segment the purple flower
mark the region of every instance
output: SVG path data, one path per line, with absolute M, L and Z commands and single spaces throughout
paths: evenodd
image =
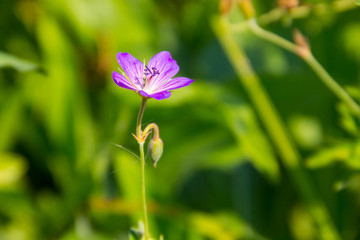
M 170 97 L 172 93 L 168 90 L 173 90 L 179 88 L 184 87 L 192 83 L 194 80 L 184 77 L 180 77 L 172 78 L 179 72 L 179 67 L 174 59 L 172 59 L 171 55 L 168 51 L 163 51 L 152 57 L 147 65 L 146 65 L 128 53 L 123 53 L 121 52 L 117 54 L 117 60 L 124 72 L 123 74 L 113 71 L 113 79 L 117 85 L 123 88 L 130 89 L 135 91 L 144 97 L 160 100 Z

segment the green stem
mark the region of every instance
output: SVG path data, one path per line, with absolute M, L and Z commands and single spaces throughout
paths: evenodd
M 136 138 L 137 136 L 140 140 L 141 134 L 141 130 L 142 120 L 144 113 L 146 105 L 147 99 L 148 98 L 142 97 L 142 101 L 141 104 L 137 118 L 136 129 Z
M 340 0 L 338 1 L 334 1 L 330 3 L 322 3 L 302 5 L 288 10 L 284 8 L 279 7 L 274 9 L 269 12 L 257 17 L 257 20 L 261 26 L 267 25 L 271 23 L 275 22 L 279 20 L 285 16 L 289 16 L 294 19 L 304 18 L 310 15 L 320 16 L 323 15 L 336 12 L 341 12 L 351 10 L 357 7 L 353 0 Z
M 147 125 L 143 132 L 145 135 L 149 133 L 148 132 L 152 129 L 153 129 L 154 139 L 158 139 L 160 138 L 159 131 L 159 126 L 158 128 L 157 124 L 153 123 L 151 123 Z
M 346 103 L 354 113 L 358 116 L 360 116 L 360 107 L 343 88 L 334 80 L 322 66 L 314 57 L 311 53 L 309 55 L 303 58 L 304 60 L 313 70 L 323 82 L 333 93 L 337 95 L 337 97 Z
M 146 189 L 145 170 L 145 166 L 144 147 L 144 143 L 139 143 L 140 154 L 141 166 L 141 174 L 142 192 L 142 202 L 143 214 L 145 233 L 145 240 L 148 240 L 149 238 L 148 222 L 147 215 L 146 196 Z
M 303 197 L 314 220 L 319 229 L 319 234 L 321 239 L 336 240 L 340 238 L 331 220 L 326 208 L 322 202 L 317 198 L 316 193 L 306 173 L 301 165 L 300 155 L 290 139 L 284 126 L 276 110 L 266 92 L 263 88 L 259 79 L 252 69 L 245 54 L 232 35 L 229 24 L 228 19 L 224 17 L 217 17 L 213 23 L 215 33 L 242 83 L 254 105 L 265 127 L 279 152 L 280 156 L 283 161 L 284 165 L 290 173 L 300 193 Z
M 145 240 L 148 240 L 149 238 L 148 221 L 147 216 L 146 195 L 146 188 L 145 169 L 145 165 L 144 146 L 144 142 L 140 141 L 139 140 L 140 139 L 142 139 L 142 132 L 141 130 L 142 120 L 146 106 L 147 98 L 142 98 L 142 100 L 137 119 L 136 130 L 136 137 L 138 138 L 139 144 L 140 157 L 141 163 L 141 178 L 142 196 L 142 200 L 143 216 L 145 232 Z
M 285 49 L 295 54 L 298 54 L 298 49 L 300 48 L 291 42 L 271 32 L 265 30 L 258 25 L 255 19 L 249 19 L 248 22 L 251 31 L 258 37 L 266 40 L 280 46 Z
M 293 43 L 271 32 L 265 30 L 258 26 L 255 19 L 248 20 L 249 26 L 252 32 L 258 37 L 268 41 L 285 49 L 297 55 L 304 60 L 326 86 L 341 100 L 348 105 L 353 112 L 358 116 L 360 116 L 360 107 L 338 83 L 334 80 L 322 66 L 314 57 L 309 51 L 308 54 L 302 54 L 300 50 L 301 48 Z

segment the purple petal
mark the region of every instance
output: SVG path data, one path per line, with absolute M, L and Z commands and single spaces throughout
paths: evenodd
M 131 84 L 125 77 L 117 72 L 114 71 L 113 74 L 113 79 L 115 83 L 119 86 L 123 88 L 134 90 L 136 91 L 136 88 L 133 86 Z
M 153 56 L 150 60 L 148 65 L 149 69 L 151 69 L 156 68 L 159 73 L 152 77 L 150 83 L 148 83 L 152 86 L 151 88 L 153 89 L 167 81 L 173 77 L 178 73 L 179 69 L 179 67 L 174 59 L 172 59 L 171 55 L 168 51 L 163 51 Z M 149 74 L 147 78 L 151 77 L 149 76 Z
M 168 91 L 165 91 L 156 93 L 150 95 L 150 97 L 155 99 L 160 100 L 168 98 L 171 96 L 171 92 Z
M 131 82 L 135 86 L 139 89 L 141 89 L 143 85 L 143 74 L 144 66 L 142 62 L 130 55 L 132 54 L 119 52 L 117 55 L 117 59 L 119 64 L 126 74 Z
M 152 94 L 148 94 L 145 92 L 141 90 L 139 92 L 142 96 L 152 98 L 159 100 L 165 99 L 170 97 L 171 96 L 171 92 L 167 91 L 164 91 Z
M 178 77 L 171 80 L 162 86 L 158 89 L 155 91 L 164 91 L 171 90 L 187 86 L 191 84 L 191 83 L 195 80 L 184 77 Z
M 150 95 L 145 92 L 146 91 L 140 90 L 139 93 L 140 94 L 145 97 L 150 97 Z

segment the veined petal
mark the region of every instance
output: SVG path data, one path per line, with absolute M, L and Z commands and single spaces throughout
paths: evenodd
M 127 80 L 125 76 L 122 75 L 117 72 L 114 71 L 112 77 L 113 75 L 113 79 L 115 83 L 119 86 L 123 88 L 134 90 L 136 91 L 136 88 Z
M 139 89 L 142 89 L 143 85 L 144 85 L 143 80 L 143 76 L 144 66 L 142 62 L 130 55 L 132 54 L 119 52 L 117 55 L 117 59 L 119 64 L 126 74 L 134 86 Z
M 171 96 L 171 92 L 167 91 L 164 91 L 152 94 L 148 94 L 144 91 L 140 90 L 139 92 L 142 96 L 152 98 L 159 100 L 165 99 Z
M 160 100 L 168 98 L 171 96 L 171 92 L 168 91 L 165 91 L 156 93 L 150 95 L 150 97 L 155 99 Z
M 166 91 L 175 89 L 187 86 L 191 84 L 191 83 L 195 80 L 184 77 L 179 77 L 172 79 L 168 82 L 164 84 L 164 85 L 157 89 L 156 88 L 156 92 Z
M 150 60 L 148 66 L 148 68 L 152 70 L 154 67 L 160 73 L 155 75 L 153 75 L 149 83 L 148 89 L 152 90 L 156 88 L 160 85 L 163 84 L 177 74 L 179 70 L 179 67 L 174 59 L 172 59 L 171 55 L 168 51 L 163 51 L 153 56 Z M 148 74 L 147 79 L 150 77 Z

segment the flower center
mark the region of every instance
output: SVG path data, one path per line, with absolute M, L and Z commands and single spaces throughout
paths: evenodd
M 144 81 L 143 90 L 149 93 L 151 92 L 151 85 L 150 83 L 153 77 L 159 74 L 160 74 L 159 69 L 158 71 L 156 67 L 152 67 L 151 69 L 146 65 L 145 64 L 144 77 Z

